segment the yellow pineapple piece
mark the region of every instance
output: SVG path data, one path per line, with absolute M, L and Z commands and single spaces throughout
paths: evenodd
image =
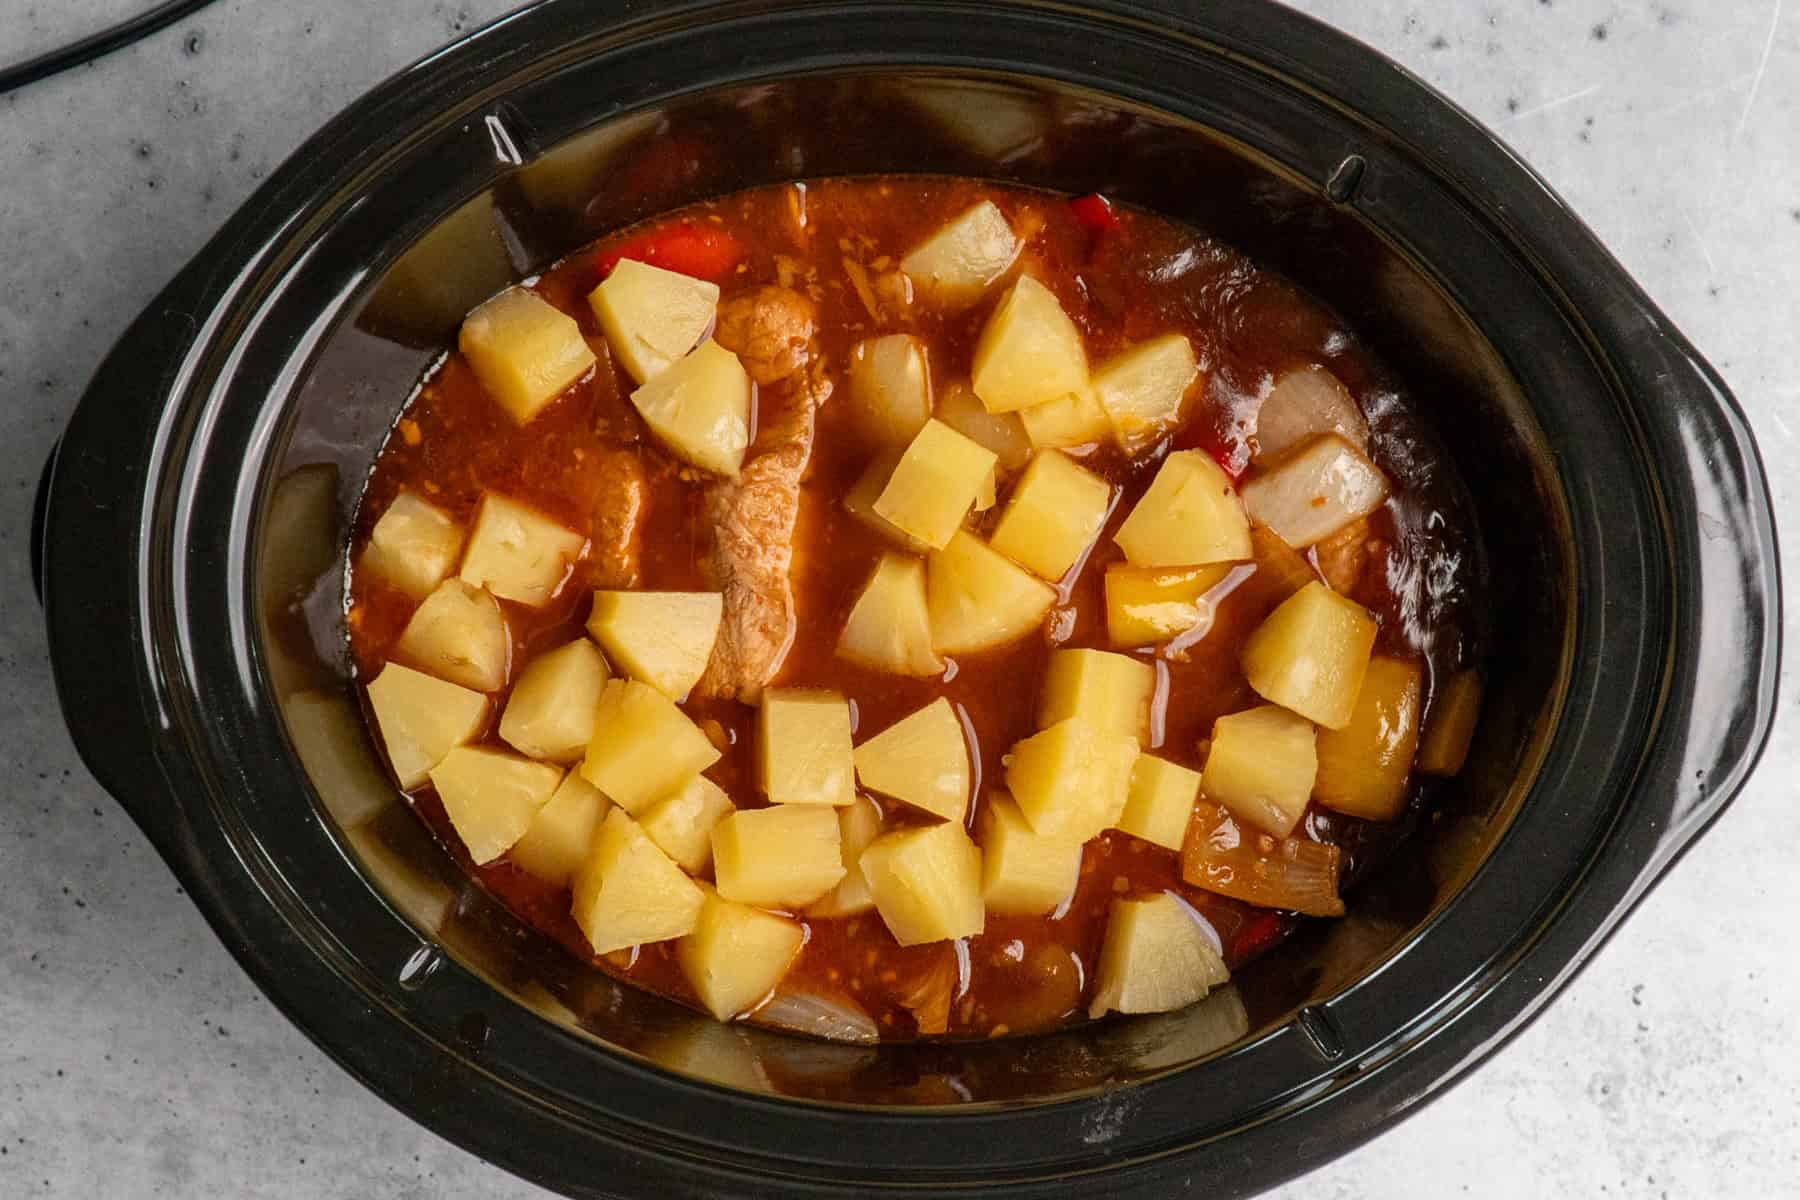
M 1202 928 L 1196 915 L 1175 895 L 1165 892 L 1153 896 L 1112 901 L 1088 1015 L 1095 1019 L 1109 1012 L 1141 1013 L 1174 1011 L 1204 998 L 1211 989 L 1225 984 L 1230 976 L 1218 949 Z
M 843 806 L 854 800 L 854 773 L 850 710 L 841 694 L 822 689 L 768 688 L 763 693 L 757 733 L 757 750 L 760 784 L 772 803 Z
M 940 697 L 857 746 L 854 752 L 855 773 L 864 788 L 899 800 L 915 808 L 950 821 L 961 822 L 967 807 L 971 775 L 969 754 L 962 725 L 948 700 Z
M 1108 437 L 1111 429 L 1109 418 L 1092 388 L 1085 386 L 1019 411 L 1017 415 L 1031 445 L 1038 449 L 1066 448 L 1092 445 Z
M 982 896 L 987 910 L 1001 914 L 1040 915 L 1054 911 L 1072 895 L 1079 877 L 1084 844 L 1076 839 L 1043 837 L 1035 833 L 1011 797 L 997 790 L 986 795 L 978 818 L 978 836 L 982 857 Z
M 736 355 L 709 339 L 632 392 L 629 399 L 656 438 L 676 457 L 701 469 L 729 477 L 736 477 L 748 445 L 752 387 L 750 378 Z
M 1228 476 L 1207 453 L 1193 449 L 1168 455 L 1150 485 L 1114 537 L 1131 564 L 1144 567 L 1185 566 L 1244 560 L 1251 556 L 1249 526 L 1243 508 Z
M 862 474 L 845 495 L 842 506 L 854 519 L 900 546 L 919 554 L 927 553 L 931 548 L 875 512 L 874 503 L 882 495 L 894 473 L 903 452 L 900 448 L 890 448 L 876 454 Z
M 580 769 L 583 776 L 629 814 L 636 814 L 718 760 L 721 753 L 706 736 L 668 697 L 640 681 L 614 678 L 606 682 L 596 714 L 593 734 Z
M 840 828 L 836 810 L 820 805 L 776 805 L 762 809 L 741 809 L 726 815 L 712 830 L 713 870 L 720 895 L 740 903 L 796 910 L 817 901 L 836 886 L 846 875 L 840 843 Z
M 1139 752 L 1135 738 L 1097 728 L 1077 716 L 1062 721 L 1014 745 L 1006 763 L 1006 785 L 1035 833 L 1046 838 L 1084 842 L 1117 823 L 1128 799 L 1132 768 Z
M 1234 816 L 1279 837 L 1287 837 L 1303 815 L 1313 788 L 1317 767 L 1315 729 L 1305 718 L 1274 704 L 1219 717 L 1215 722 L 1199 787 L 1206 797 L 1228 809 Z
M 910 335 L 894 334 L 863 340 L 852 349 L 847 373 L 850 403 L 859 429 L 867 439 L 881 444 L 906 445 L 916 437 L 932 414 L 932 398 L 929 366 L 924 341 Z
M 429 775 L 450 820 L 475 863 L 484 865 L 503 854 L 524 835 L 541 808 L 546 804 L 563 778 L 559 768 L 498 750 L 461 746 L 452 749 Z
M 575 320 L 522 286 L 505 290 L 477 307 L 463 320 L 458 345 L 486 392 L 519 424 L 525 424 L 561 392 L 594 367 L 597 360 Z
M 465 537 L 462 527 L 448 514 L 409 491 L 401 491 L 375 523 L 360 561 L 361 567 L 414 598 L 423 599 L 453 571 Z
M 711 655 L 722 618 L 722 594 L 715 592 L 656 592 L 596 591 L 586 629 L 600 645 L 615 666 L 632 677 L 648 684 L 680 703 L 703 674 Z
M 586 551 L 587 539 L 527 505 L 490 491 L 482 496 L 458 576 L 465 583 L 486 588 L 492 595 L 533 607 L 542 607 L 559 592 L 570 573 L 570 565 Z
M 1231 572 L 1234 564 L 1224 563 L 1193 567 L 1136 567 L 1116 562 L 1108 565 L 1103 581 L 1109 641 L 1116 647 L 1129 648 L 1158 644 L 1212 623 L 1214 607 L 1205 595 Z
M 567 886 L 576 872 L 587 859 L 600 824 L 611 804 L 576 771 L 568 771 L 546 803 L 540 808 L 523 836 L 513 845 L 509 854 L 510 861 L 524 871 L 557 886 Z
M 1452 677 L 1434 707 L 1430 723 L 1426 726 L 1417 755 L 1417 769 L 1434 775 L 1453 776 L 1463 768 L 1472 739 L 1481 701 L 1481 679 L 1475 670 L 1465 670 Z
M 1195 353 L 1185 336 L 1171 333 L 1142 342 L 1106 360 L 1093 373 L 1092 388 L 1122 449 L 1131 456 L 1143 451 L 1180 422 L 1184 399 L 1200 373 Z
M 1079 717 L 1096 730 L 1130 736 L 1140 743 L 1148 741 L 1151 703 L 1156 684 L 1156 671 L 1148 660 L 1094 649 L 1063 649 L 1050 653 L 1037 714 L 1038 729 L 1046 729 L 1071 717 Z
M 885 553 L 850 611 L 835 649 L 838 656 L 869 669 L 910 676 L 939 676 L 946 666 L 933 648 L 926 588 L 926 565 L 918 559 L 895 553 Z
M 1287 599 L 1248 637 L 1241 657 L 1246 679 L 1260 695 L 1330 729 L 1340 729 L 1350 720 L 1377 633 L 1375 618 L 1355 602 L 1315 580 Z
M 695 775 L 676 790 L 643 811 L 639 818 L 640 825 L 655 843 L 690 875 L 700 875 L 711 863 L 711 833 L 717 823 L 736 809 L 728 796 L 716 783 L 702 775 Z
M 1157 757 L 1143 753 L 1134 764 L 1127 804 L 1116 825 L 1120 830 L 1160 846 L 1178 851 L 1182 848 L 1201 785 L 1201 773 Z
M 1002 212 L 990 201 L 985 200 L 959 214 L 904 257 L 899 266 L 922 296 L 939 304 L 957 306 L 971 303 L 1006 272 L 1018 254 L 1018 243 Z
M 947 386 L 938 400 L 935 414 L 938 419 L 993 452 L 997 457 L 999 467 L 1008 472 L 1018 470 L 1030 460 L 1032 444 L 1018 413 L 989 413 L 966 381 L 956 381 Z
M 573 878 L 572 914 L 597 955 L 685 936 L 696 928 L 705 895 L 624 811 L 616 807 L 606 813 L 588 858 Z
M 859 796 L 852 805 L 837 810 L 840 832 L 840 852 L 845 874 L 833 889 L 807 909 L 808 915 L 824 917 L 849 917 L 874 909 L 874 898 L 860 867 L 860 858 L 863 851 L 882 831 L 882 812 L 867 796 Z
M 881 835 L 864 850 L 860 863 L 884 923 L 902 947 L 980 934 L 986 921 L 981 892 L 981 852 L 958 822 L 945 822 L 933 826 Z
M 1101 531 L 1111 505 L 1112 487 L 1105 480 L 1081 467 L 1057 451 L 1043 451 L 1035 457 L 1018 482 L 990 539 L 991 547 L 1050 581 L 1060 580 L 1088 550 Z
M 1380 507 L 1389 493 L 1389 483 L 1384 473 L 1352 444 L 1333 434 L 1325 434 L 1301 445 L 1245 484 L 1242 490 L 1244 508 L 1255 522 L 1271 529 L 1292 547 L 1303 548 L 1323 540 Z
M 874 513 L 926 546 L 941 549 L 960 528 L 962 521 L 996 463 L 995 454 L 937 420 L 928 420 L 906 449 L 873 506 Z
M 1318 770 L 1312 794 L 1326 808 L 1371 820 L 1392 821 L 1404 807 L 1407 783 L 1418 744 L 1422 673 L 1418 664 L 1376 655 L 1368 663 L 1350 721 L 1340 729 L 1321 730 L 1316 739 Z
M 957 654 L 970 653 L 1011 642 L 1039 628 L 1056 598 L 1056 592 L 966 531 L 958 531 L 944 548 L 929 555 L 927 566 L 927 599 L 934 648 L 938 653 Z
M 806 936 L 799 923 L 747 905 L 733 902 L 711 892 L 705 897 L 694 931 L 682 938 L 676 948 L 677 960 L 700 1002 L 717 1020 L 726 1021 L 752 1008 L 772 992 L 798 956 Z
M 589 302 L 615 356 L 639 385 L 651 380 L 693 350 L 713 323 L 720 292 L 716 284 L 629 259 L 620 259 L 610 274 L 589 294 Z
M 401 789 L 409 790 L 419 787 L 450 750 L 479 736 L 488 719 L 489 701 L 485 695 L 390 662 L 368 685 L 368 696 L 382 740 Z
M 585 638 L 579 638 L 535 658 L 519 677 L 508 698 L 498 729 L 503 740 L 528 756 L 563 763 L 580 760 L 593 733 L 600 696 L 609 673 L 599 650 Z
M 1030 276 L 1022 274 L 1000 300 L 983 329 L 974 352 L 971 379 L 973 389 L 990 413 L 1017 411 L 1050 401 L 1087 386 L 1088 378 L 1087 360 L 1081 334 L 1049 288 Z
M 492 594 L 456 579 L 447 579 L 417 607 L 393 647 L 396 657 L 429 673 L 476 691 L 496 691 L 506 684 L 512 641 L 503 615 Z

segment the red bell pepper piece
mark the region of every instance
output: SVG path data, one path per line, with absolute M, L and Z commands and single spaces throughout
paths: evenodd
M 1102 195 L 1093 193 L 1070 200 L 1070 208 L 1077 221 L 1086 229 L 1092 239 L 1096 239 L 1119 228 L 1120 221 L 1110 202 Z
M 737 239 L 723 229 L 705 223 L 682 221 L 638 234 L 600 253 L 597 264 L 601 278 L 608 276 L 622 259 L 629 259 L 712 282 L 719 282 L 736 266 L 742 256 L 742 249 Z
M 1273 912 L 1264 912 L 1251 919 L 1240 931 L 1234 941 L 1231 949 L 1234 962 L 1241 963 L 1248 961 L 1274 945 L 1284 932 L 1284 922 L 1280 914 Z

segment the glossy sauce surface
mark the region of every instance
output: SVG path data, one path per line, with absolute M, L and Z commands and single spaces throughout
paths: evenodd
M 723 298 L 772 282 L 807 292 L 819 309 L 818 348 L 837 395 L 822 405 L 795 536 L 793 579 L 799 630 L 775 683 L 835 688 L 850 700 L 859 741 L 941 695 L 953 702 L 971 739 L 975 777 L 969 825 L 1012 744 L 1031 733 L 1047 656 L 1054 647 L 1108 647 L 1102 597 L 1104 567 L 1123 558 L 1110 538 L 1170 449 L 1204 448 L 1235 474 L 1249 465 L 1254 406 L 1276 373 L 1320 362 L 1346 384 L 1371 422 L 1371 454 L 1392 479 L 1395 495 L 1369 518 L 1367 562 L 1349 593 L 1379 620 L 1378 653 L 1425 661 L 1427 688 L 1470 657 L 1475 561 L 1455 479 L 1403 392 L 1332 314 L 1288 283 L 1191 230 L 1141 212 L 1119 210 L 1117 226 L 1097 235 L 1063 197 L 960 179 L 879 178 L 775 186 L 724 197 L 645 224 L 681 219 L 717 224 L 738 240 L 744 255 L 721 285 Z M 953 659 L 942 678 L 913 679 L 860 669 L 833 654 L 843 620 L 887 542 L 844 512 L 840 502 L 872 455 L 851 424 L 842 375 L 852 346 L 864 337 L 906 331 L 926 341 L 935 391 L 967 377 L 974 341 L 1004 284 L 970 308 L 946 313 L 924 303 L 901 305 L 868 286 L 942 223 L 984 197 L 1000 206 L 1025 245 L 1019 266 L 1049 286 L 1082 332 L 1092 362 L 1141 339 L 1176 331 L 1190 339 L 1203 369 L 1184 425 L 1152 450 L 1129 461 L 1109 444 L 1068 451 L 1120 491 L 1104 534 L 1067 580 L 1042 632 L 995 650 Z M 430 373 L 400 418 L 369 479 L 353 536 L 353 557 L 394 495 L 408 488 L 467 523 L 484 489 L 507 493 L 591 536 L 606 512 L 614 482 L 601 464 L 622 450 L 636 455 L 646 480 L 636 587 L 705 590 L 702 486 L 653 442 L 627 400 L 631 381 L 613 362 L 586 299 L 608 247 L 632 235 L 629 229 L 550 268 L 532 288 L 579 323 L 600 364 L 523 428 L 512 423 L 455 352 Z M 1006 1035 L 1081 1020 L 1111 900 L 1173 890 L 1211 924 L 1231 967 L 1275 943 L 1295 920 L 1184 884 L 1177 853 L 1113 831 L 1086 846 L 1076 895 L 1051 917 L 988 916 L 985 931 L 965 942 L 898 947 L 875 913 L 844 919 L 805 918 L 807 942 L 783 986 L 822 994 L 864 1009 L 886 1037 Z M 1248 565 L 1231 573 L 1209 632 L 1155 651 L 1158 682 L 1149 751 L 1198 770 L 1214 718 L 1258 703 L 1237 664 L 1245 638 L 1287 593 L 1269 571 Z M 473 867 L 428 785 L 411 802 L 462 865 L 527 922 L 586 960 L 592 953 L 569 913 L 569 896 L 505 862 Z M 503 602 L 514 641 L 512 678 L 530 656 L 581 635 L 596 577 L 585 559 L 550 604 L 538 610 Z M 347 614 L 354 665 L 362 684 L 378 673 L 414 606 L 409 598 L 355 571 Z M 693 700 L 682 707 L 724 746 L 724 758 L 708 772 L 739 808 L 761 807 L 750 747 L 756 710 L 731 700 Z M 1313 807 L 1295 833 L 1344 846 L 1346 885 L 1401 839 L 1429 800 L 1415 780 L 1408 817 L 1378 826 Z M 593 960 L 605 971 L 680 1000 L 694 1000 L 667 942 Z M 1005 507 L 1002 501 L 974 522 L 985 535 Z M 891 826 L 911 821 L 886 804 Z

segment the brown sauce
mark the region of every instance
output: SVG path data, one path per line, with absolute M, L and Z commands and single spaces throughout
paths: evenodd
M 721 285 L 723 297 L 777 282 L 810 292 L 820 312 L 819 348 L 838 388 L 851 347 L 863 337 L 906 331 L 927 342 L 936 390 L 967 375 L 974 340 L 1002 287 L 971 308 L 946 314 L 919 303 L 902 319 L 868 311 L 855 277 L 880 274 L 942 223 L 983 197 L 997 203 L 1026 243 L 1022 263 L 1054 292 L 1083 334 L 1092 361 L 1147 337 L 1177 331 L 1192 341 L 1207 379 L 1190 419 L 1164 444 L 1130 462 L 1109 445 L 1074 454 L 1123 491 L 1106 529 L 1039 635 L 955 661 L 943 678 L 913 679 L 860 669 L 833 654 L 836 632 L 887 542 L 845 514 L 839 502 L 870 458 L 840 401 L 822 405 L 795 541 L 793 581 L 800 631 L 775 683 L 835 688 L 852 702 L 860 740 L 941 695 L 954 703 L 973 739 L 975 779 L 969 826 L 1010 745 L 1034 732 L 1034 705 L 1048 654 L 1054 647 L 1107 647 L 1101 590 L 1104 566 L 1123 557 L 1109 539 L 1169 449 L 1203 448 L 1235 473 L 1249 463 L 1248 416 L 1268 378 L 1302 362 L 1328 365 L 1372 418 L 1372 455 L 1393 479 L 1394 497 L 1371 517 L 1371 556 L 1351 594 L 1379 620 L 1378 652 L 1425 661 L 1429 682 L 1466 659 L 1470 634 L 1460 599 L 1472 589 L 1469 521 L 1457 505 L 1449 466 L 1422 431 L 1399 387 L 1328 309 L 1214 241 L 1150 214 L 1120 209 L 1118 227 L 1096 237 L 1058 196 L 953 178 L 872 178 L 765 187 L 696 205 L 673 216 L 716 224 L 738 240 L 744 255 Z M 467 362 L 452 352 L 429 374 L 397 423 L 368 480 L 353 537 L 353 557 L 394 495 L 409 488 L 466 523 L 485 489 L 524 500 L 589 535 L 605 502 L 595 464 L 620 449 L 637 455 L 647 481 L 638 587 L 710 590 L 701 566 L 706 541 L 699 484 L 652 441 L 627 400 L 632 382 L 613 362 L 585 297 L 598 281 L 596 258 L 630 230 L 560 261 L 531 286 L 581 325 L 600 365 L 520 428 L 483 392 Z M 1075 896 L 1051 917 L 994 916 L 967 943 L 898 947 L 876 913 L 845 919 L 804 918 L 808 938 L 788 982 L 853 999 L 891 1039 L 916 1037 L 918 989 L 949 988 L 948 1035 L 983 1036 L 1048 1029 L 1081 1020 L 1109 904 L 1116 896 L 1175 891 L 1212 925 L 1233 969 L 1298 922 L 1183 883 L 1177 853 L 1113 831 L 1087 845 Z M 1258 703 L 1237 665 L 1244 640 L 1280 598 L 1253 571 L 1219 606 L 1212 629 L 1180 658 L 1158 655 L 1158 714 L 1149 751 L 1198 770 L 1214 718 Z M 462 865 L 523 920 L 585 960 L 594 956 L 569 913 L 569 896 L 505 862 L 473 867 L 428 785 L 411 802 Z M 412 600 L 362 573 L 352 574 L 348 616 L 352 657 L 361 683 L 379 672 L 412 609 Z M 594 581 L 586 562 L 543 609 L 504 604 L 514 641 L 513 676 L 530 656 L 581 634 Z M 762 807 L 749 751 L 756 710 L 730 700 L 694 700 L 683 707 L 696 721 L 717 721 L 731 744 L 709 774 L 740 808 Z M 1345 847 L 1347 884 L 1406 833 L 1410 818 L 1381 827 L 1314 808 L 1296 832 Z M 593 960 L 608 973 L 684 1002 L 694 1002 L 668 942 Z M 1004 504 L 984 514 L 978 529 L 987 532 Z M 1411 816 L 1426 803 L 1415 781 Z

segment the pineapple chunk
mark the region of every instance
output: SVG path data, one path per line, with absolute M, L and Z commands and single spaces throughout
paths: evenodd
M 589 302 L 614 354 L 637 384 L 645 383 L 691 352 L 713 323 L 720 291 L 716 284 L 629 259 L 621 259 L 610 274 L 589 294 Z
M 1249 637 L 1241 654 L 1245 677 L 1259 695 L 1330 729 L 1341 729 L 1351 718 L 1377 632 L 1376 620 L 1361 606 L 1315 580 L 1284 601 Z
M 1079 717 L 1067 719 L 1014 745 L 1006 763 L 1006 784 L 1035 833 L 1043 837 L 1084 842 L 1117 823 L 1128 799 L 1132 768 L 1140 750 L 1134 737 L 1098 729 Z
M 805 932 L 798 922 L 722 898 L 716 892 L 706 895 L 694 930 L 676 945 L 676 958 L 701 1004 L 718 1020 L 726 1021 L 753 1007 L 773 990 L 798 956 L 805 940 Z
M 1160 643 L 1203 626 L 1210 627 L 1214 608 L 1205 595 L 1231 572 L 1233 564 L 1223 563 L 1195 567 L 1151 568 L 1109 563 L 1103 580 L 1108 634 L 1113 646 L 1132 648 Z
M 848 370 L 849 397 L 856 423 L 866 437 L 877 443 L 903 445 L 911 443 L 933 413 L 929 366 L 924 343 L 913 335 L 893 334 L 861 341 L 852 349 Z
M 1103 528 L 1113 498 L 1110 484 L 1054 450 L 1039 453 L 1018 482 L 990 539 L 991 547 L 1048 580 L 1060 580 L 1088 550 Z
M 949 821 L 962 822 L 967 807 L 971 774 L 969 753 L 961 723 L 947 698 L 940 697 L 854 748 L 854 761 L 857 777 L 865 789 L 900 800 L 915 808 Z
M 932 549 L 919 539 L 911 536 L 874 511 L 874 506 L 891 479 L 903 453 L 898 447 L 877 454 L 845 495 L 842 506 L 854 519 L 900 546 L 921 555 Z
M 1418 664 L 1376 655 L 1368 664 L 1350 721 L 1342 729 L 1321 731 L 1316 739 L 1318 772 L 1312 793 L 1321 804 L 1336 811 L 1371 820 L 1388 821 L 1398 816 L 1405 802 L 1406 788 L 1418 742 L 1422 673 Z
M 541 607 L 558 593 L 570 573 L 570 564 L 584 553 L 587 539 L 528 506 L 491 491 L 483 495 L 458 575 L 463 582 L 488 589 L 495 596 L 533 607 Z
M 835 652 L 841 657 L 869 669 L 910 676 L 937 676 L 945 670 L 945 662 L 934 652 L 926 594 L 926 570 L 922 560 L 894 553 L 885 553 L 848 615 Z
M 596 714 L 593 735 L 580 768 L 581 774 L 628 814 L 637 813 L 719 759 L 720 752 L 704 733 L 664 695 L 641 681 L 613 679 L 606 682 Z
M 596 591 L 586 629 L 625 674 L 649 684 L 676 702 L 681 702 L 706 670 L 722 619 L 722 594 L 714 592 L 646 592 Z
M 997 790 L 986 795 L 978 819 L 978 835 L 982 857 L 982 898 L 989 912 L 1018 915 L 1042 915 L 1054 911 L 1071 896 L 1078 881 L 1083 852 L 1082 841 L 1044 837 L 1035 833 L 1011 797 Z
M 728 796 L 716 783 L 702 775 L 695 775 L 679 788 L 645 810 L 639 818 L 640 825 L 652 840 L 690 875 L 700 875 L 711 863 L 711 832 L 718 822 L 735 810 Z
M 492 594 L 456 579 L 447 579 L 418 606 L 394 645 L 395 657 L 429 673 L 476 691 L 495 691 L 505 686 L 512 641 L 503 615 Z
M 533 660 L 511 690 L 498 728 L 501 738 L 527 756 L 562 763 L 580 760 L 593 733 L 600 696 L 609 673 L 599 650 L 586 638 L 578 638 Z
M 990 413 L 1017 411 L 1054 400 L 1088 385 L 1088 365 L 1081 334 L 1049 288 L 1029 275 L 1020 276 L 999 302 L 982 331 L 974 351 L 971 379 L 973 389 Z
M 559 785 L 563 774 L 558 768 L 498 750 L 461 746 L 452 749 L 429 775 L 451 823 L 476 864 L 484 864 L 500 857 L 522 837 Z
M 597 956 L 642 944 L 683 937 L 695 929 L 706 896 L 624 811 L 615 807 L 606 813 L 589 855 L 573 879 L 572 914 Z
M 1165 892 L 1151 897 L 1113 900 L 1097 970 L 1094 997 L 1089 1008 L 1089 1017 L 1098 1018 L 1109 1012 L 1141 1013 L 1173 1011 L 1203 999 L 1212 988 L 1224 985 L 1230 977 L 1223 958 L 1193 912 L 1175 895 Z
M 859 796 L 853 804 L 837 810 L 840 832 L 840 851 L 845 874 L 835 888 L 807 909 L 808 915 L 824 917 L 848 917 L 874 909 L 874 898 L 860 867 L 862 851 L 880 835 L 882 828 L 882 813 L 868 797 Z
M 929 419 L 904 452 L 883 490 L 873 503 L 873 512 L 909 536 L 934 549 L 942 548 L 960 528 L 962 521 L 997 461 L 994 453 L 938 421 Z
M 1201 792 L 1240 819 L 1281 838 L 1289 835 L 1305 811 L 1315 780 L 1317 768 L 1315 729 L 1306 719 L 1276 705 L 1268 705 L 1220 717 L 1215 721 L 1200 784 Z
M 737 810 L 721 819 L 712 832 L 713 867 L 719 893 L 726 898 L 747 904 L 799 910 L 830 892 L 846 875 L 840 842 L 838 815 L 826 806 L 775 806 L 766 809 Z
M 1019 411 L 1017 415 L 1031 445 L 1039 449 L 1087 446 L 1098 442 L 1109 435 L 1110 421 L 1091 387 L 1084 386 L 1055 398 Z
M 509 856 L 511 862 L 528 873 L 556 886 L 567 886 L 588 856 L 601 821 L 611 806 L 605 797 L 576 771 L 568 771 L 545 805 L 540 808 L 523 836 L 512 846 Z
M 1071 717 L 1079 717 L 1097 731 L 1130 736 L 1140 743 L 1149 741 L 1151 703 L 1156 684 L 1156 670 L 1148 660 L 1092 649 L 1063 649 L 1050 653 L 1037 714 L 1038 729 L 1046 729 Z
M 1258 410 L 1255 430 L 1256 460 L 1271 459 L 1319 433 L 1334 433 L 1366 453 L 1369 437 L 1367 422 L 1346 388 L 1325 366 L 1310 365 L 1286 371 L 1276 378 Z
M 748 445 L 752 384 L 749 376 L 736 356 L 709 339 L 631 393 L 630 400 L 651 431 L 677 458 L 718 475 L 736 477 Z
M 863 852 L 860 863 L 882 919 L 901 946 L 908 946 L 980 934 L 986 922 L 981 890 L 982 854 L 959 822 L 945 822 L 929 827 L 886 834 L 876 839 Z
M 526 424 L 548 403 L 593 367 L 597 360 L 575 320 L 525 288 L 513 286 L 478 306 L 463 320 L 458 345 L 483 387 L 517 424 Z
M 1304 548 L 1322 540 L 1378 508 L 1388 496 L 1389 482 L 1378 466 L 1338 435 L 1326 434 L 1299 447 L 1266 472 L 1249 481 L 1242 490 L 1243 503 L 1250 517 L 1296 548 Z
M 1198 363 L 1192 346 L 1183 335 L 1171 333 L 1140 343 L 1106 360 L 1093 373 L 1092 388 L 1122 449 L 1130 456 L 1142 452 L 1179 422 L 1185 398 L 1198 375 Z
M 1417 766 L 1424 773 L 1452 777 L 1462 769 L 1471 743 L 1481 700 L 1481 680 L 1475 670 L 1465 670 L 1452 677 L 1434 708 L 1431 721 L 1425 729 L 1418 753 Z
M 373 526 L 360 565 L 391 586 L 419 600 L 436 588 L 453 570 L 465 536 L 462 527 L 446 513 L 409 491 L 401 491 Z
M 958 531 L 944 548 L 929 555 L 927 568 L 927 598 L 934 648 L 938 653 L 958 654 L 978 651 L 1016 640 L 1038 628 L 1056 599 L 1056 592 L 966 531 Z
M 984 200 L 954 218 L 904 257 L 899 266 L 922 296 L 944 305 L 961 305 L 971 303 L 1006 272 L 1016 257 L 1020 247 L 1002 212 L 990 201 Z
M 484 695 L 391 662 L 368 684 L 368 696 L 390 762 L 401 788 L 408 791 L 423 785 L 432 769 L 454 748 L 476 737 L 488 721 L 489 699 Z
M 990 469 L 977 489 L 976 495 L 971 508 L 976 513 L 983 513 L 993 508 L 998 500 L 999 469 L 997 465 Z
M 997 457 L 999 467 L 1009 472 L 1024 467 L 1032 452 L 1032 444 L 1018 413 L 989 413 L 966 382 L 958 381 L 949 385 L 938 400 L 935 414 L 939 420 L 992 451 Z
M 772 803 L 843 806 L 855 800 L 851 717 L 848 703 L 835 691 L 771 687 L 763 693 L 757 738 L 760 784 Z
M 1133 769 L 1128 800 L 1116 827 L 1131 835 L 1172 850 L 1181 850 L 1201 785 L 1201 773 L 1160 758 L 1145 754 L 1138 757 Z
M 335 691 L 306 690 L 288 694 L 280 704 L 287 732 L 310 783 L 328 814 L 345 831 L 372 820 L 395 800 L 395 788 L 374 757 L 366 753 L 367 729 L 361 714 L 346 697 Z
M 1114 536 L 1129 562 L 1137 566 L 1187 566 L 1248 559 L 1252 553 L 1248 522 L 1228 476 L 1207 453 L 1193 449 L 1169 454 L 1151 484 Z

